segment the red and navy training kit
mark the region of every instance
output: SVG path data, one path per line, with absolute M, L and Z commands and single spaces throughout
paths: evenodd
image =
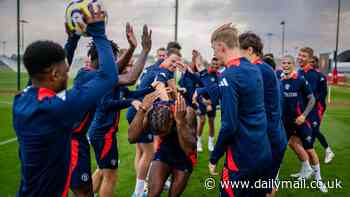
M 195 150 L 191 154 L 187 155 L 183 150 L 180 145 L 177 130 L 175 122 L 170 133 L 165 136 L 159 137 L 159 141 L 156 141 L 156 150 L 154 156 L 154 161 L 160 161 L 167 164 L 173 170 L 178 170 L 183 171 L 187 173 L 192 173 L 193 168 L 197 161 L 197 154 Z M 156 103 L 155 102 L 154 106 L 161 105 L 165 105 L 170 106 L 174 110 L 174 101 L 160 101 Z
M 317 138 L 316 137 L 320 131 L 320 124 L 322 117 L 323 112 L 323 108 L 320 101 L 321 94 L 320 92 L 322 87 L 320 87 L 320 86 L 322 82 L 322 75 L 318 72 L 310 65 L 306 65 L 305 67 L 297 71 L 299 75 L 304 77 L 305 79 L 310 85 L 312 91 L 316 100 L 316 102 L 313 108 L 308 117 L 308 118 L 311 123 L 312 128 L 313 132 L 313 138 Z
M 281 94 L 279 81 L 276 76 L 271 66 L 267 64 L 260 59 L 259 59 L 251 63 L 255 64 L 260 70 L 262 75 L 264 91 L 264 102 L 267 120 L 267 131 L 271 147 L 272 157 L 273 159 L 270 177 L 272 179 L 276 178 L 287 146 L 287 139 L 286 134 L 284 130 L 282 119 Z
M 271 148 L 268 137 L 267 130 L 267 122 L 264 101 L 263 79 L 260 70 L 254 65 L 244 58 L 239 58 L 235 59 L 231 59 L 222 73 L 219 79 L 219 89 L 221 108 L 221 126 L 216 144 L 210 158 L 211 164 L 216 164 L 225 152 L 226 154 L 222 176 L 222 181 L 249 181 L 252 185 L 255 181 L 267 179 L 266 172 L 270 172 L 272 160 Z M 229 187 L 221 188 L 221 196 L 265 196 L 268 191 L 249 187 L 249 189 L 239 188 L 233 188 Z
M 301 139 L 303 146 L 306 150 L 308 149 L 312 149 L 314 140 L 312 133 L 312 126 L 309 120 L 309 114 L 307 118 L 306 116 L 306 121 L 301 125 L 296 125 L 296 120 L 304 111 L 307 105 L 308 101 L 308 97 L 313 95 L 311 88 L 309 84 L 304 77 L 295 72 L 292 72 L 289 77 L 283 75 L 281 79 L 281 84 L 283 91 L 283 121 L 287 136 L 288 140 L 292 135 L 298 136 Z
M 116 133 L 118 132 L 119 128 L 120 114 L 120 110 L 125 109 L 131 106 L 132 101 L 136 98 L 141 97 L 154 91 L 153 88 L 148 88 L 142 89 L 135 91 L 130 91 L 125 85 L 120 87 L 116 87 L 105 95 L 103 97 L 97 106 L 94 118 L 88 133 L 89 133 L 89 140 L 94 150 L 96 159 L 99 169 L 116 169 L 118 166 L 118 154 Z
M 185 89 L 186 91 L 183 95 L 187 106 L 191 106 L 193 109 L 197 109 L 197 106 L 193 104 L 192 99 L 196 89 L 197 88 L 202 86 L 202 81 L 201 83 L 200 76 L 196 73 L 192 73 L 188 71 L 184 72 L 186 73 L 183 73 L 181 77 L 180 76 L 179 85 L 180 87 Z
M 72 168 L 71 185 L 69 186 L 73 189 L 78 188 L 84 185 L 90 184 L 92 183 L 91 174 L 90 146 L 88 140 L 86 136 L 94 115 L 96 107 L 95 104 L 85 115 L 83 118 L 75 123 L 72 129 L 71 150 L 71 164 L 70 168 Z M 80 87 L 87 82 L 94 78 L 97 73 L 96 69 L 86 66 L 79 70 L 77 75 L 74 81 L 74 86 Z
M 199 88 L 197 94 L 199 95 L 198 98 L 198 103 L 199 115 L 206 115 L 206 113 L 208 117 L 215 117 L 216 115 L 216 107 L 218 103 L 219 102 L 212 101 L 213 100 L 210 95 L 203 93 L 205 94 L 202 93 L 200 89 Z M 219 72 L 213 71 L 209 66 L 208 70 L 205 69 L 204 71 L 200 72 L 200 78 L 204 87 L 207 88 L 211 87 L 212 86 L 218 86 L 218 84 Z M 207 111 L 206 105 L 202 102 L 199 100 L 203 98 L 202 97 L 206 99 L 210 99 L 211 100 L 212 104 L 212 111 Z
M 97 23 L 88 25 L 87 30 L 88 34 L 91 35 L 96 45 L 99 56 L 100 67 L 95 77 L 83 85 L 57 94 L 53 91 L 46 88 L 30 86 L 15 96 L 13 107 L 13 123 L 16 133 L 19 145 L 19 156 L 21 163 L 21 180 L 17 196 L 36 197 L 57 196 L 67 196 L 70 184 L 71 172 L 70 164 L 71 160 L 71 142 L 72 128 L 76 122 L 83 119 L 83 117 L 94 105 L 118 80 L 114 57 L 110 43 L 105 34 L 104 22 Z
M 319 75 L 320 75 L 320 79 L 317 87 L 318 87 L 317 95 L 318 101 L 316 101 L 317 112 L 321 122 L 322 122 L 323 116 L 326 109 L 326 106 L 328 90 L 327 78 L 323 73 L 318 70 L 316 70 Z
M 146 88 L 150 88 L 152 83 L 155 81 L 159 81 L 165 84 L 165 86 L 167 81 L 174 78 L 174 73 L 169 71 L 170 70 L 161 67 L 161 63 L 162 64 L 164 60 L 158 60 L 155 64 L 150 66 L 146 68 L 141 76 L 140 80 L 140 84 L 138 85 L 137 90 Z M 148 129 L 147 131 L 142 132 L 142 133 L 136 141 L 135 143 L 152 143 L 153 141 L 153 132 Z M 137 111 L 132 105 L 128 110 L 127 115 L 127 119 L 129 124 L 131 123 L 135 116 L 137 112 Z M 144 96 L 138 98 L 139 100 L 143 100 Z

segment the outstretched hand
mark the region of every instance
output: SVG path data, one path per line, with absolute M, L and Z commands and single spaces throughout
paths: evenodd
M 179 94 L 178 93 L 177 98 L 175 104 L 175 121 L 179 123 L 185 121 L 186 119 L 186 104 L 184 98 Z
M 148 30 L 148 26 L 146 25 L 143 26 L 142 43 L 141 42 L 142 46 L 142 47 L 145 52 L 149 52 L 151 50 L 152 46 L 152 30 Z
M 136 48 L 137 46 L 137 40 L 134 33 L 133 28 L 130 24 L 129 21 L 126 25 L 126 34 L 127 38 L 130 48 Z
M 153 105 L 154 101 L 158 99 L 160 95 L 160 92 L 156 90 L 156 91 L 153 92 L 145 96 L 145 99 L 144 97 L 142 104 L 138 107 L 144 109 L 146 111 Z
M 84 18 L 86 22 L 86 23 L 85 25 L 83 22 L 79 22 L 78 20 L 77 24 L 81 30 L 85 31 L 87 27 L 87 24 L 91 24 L 103 21 L 105 21 L 106 17 L 106 13 L 102 10 L 101 5 L 97 5 L 97 10 L 96 10 L 90 5 L 88 8 L 89 12 L 90 10 L 90 15 L 86 15 L 88 14 L 84 13 Z
M 195 50 L 193 50 L 192 53 L 192 62 L 196 68 L 199 72 L 203 71 L 205 69 L 204 65 L 204 61 L 202 56 L 199 51 Z

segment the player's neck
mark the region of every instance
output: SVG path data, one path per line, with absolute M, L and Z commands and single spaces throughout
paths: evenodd
M 237 48 L 233 48 L 235 49 L 229 49 L 226 53 L 224 59 L 225 64 L 227 64 L 230 60 L 235 59 L 237 59 L 241 57 L 240 50 Z
M 255 62 L 261 59 L 260 57 L 254 54 L 253 54 L 250 59 L 251 62 Z
M 38 88 L 46 88 L 51 90 L 55 92 L 57 92 L 53 86 L 49 82 L 45 80 L 41 81 L 35 79 L 31 79 L 32 81 L 32 86 Z

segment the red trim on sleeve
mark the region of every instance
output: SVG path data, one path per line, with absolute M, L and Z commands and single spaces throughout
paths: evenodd
M 231 171 L 233 171 L 237 172 L 238 170 L 238 168 L 233 158 L 233 155 L 230 147 L 227 148 L 226 156 L 228 169 Z
M 228 168 L 224 167 L 223 170 L 222 175 L 222 179 L 224 187 L 225 188 L 223 188 L 229 197 L 235 197 L 234 193 L 232 189 L 229 176 L 229 172 Z
M 72 139 L 71 142 L 71 152 L 69 168 L 68 174 L 65 185 L 64 190 L 62 194 L 62 197 L 66 197 L 68 196 L 69 188 L 71 181 L 71 177 L 72 173 L 76 167 L 78 162 L 79 150 L 79 141 L 74 139 Z

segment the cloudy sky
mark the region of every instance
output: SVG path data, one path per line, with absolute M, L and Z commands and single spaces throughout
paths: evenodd
M 199 49 L 209 59 L 212 54 L 209 40 L 211 32 L 217 27 L 226 22 L 232 22 L 237 25 L 240 32 L 253 31 L 261 36 L 265 44 L 265 52 L 272 51 L 278 56 L 281 52 L 281 28 L 280 24 L 281 20 L 286 20 L 286 49 L 288 53 L 295 54 L 298 47 L 311 46 L 319 53 L 332 51 L 335 47 L 337 0 L 332 0 L 179 0 L 179 42 L 183 45 L 185 57 L 190 57 L 192 48 Z M 127 46 L 124 33 L 125 23 L 129 20 L 134 26 L 139 38 L 142 24 L 148 24 L 153 30 L 153 53 L 159 46 L 165 46 L 167 42 L 174 39 L 174 13 L 175 0 L 103 0 L 109 14 L 108 33 L 109 38 L 115 40 L 123 47 Z M 25 45 L 35 40 L 42 39 L 51 39 L 63 44 L 66 38 L 63 25 L 64 17 L 65 0 L 22 0 L 22 17 L 30 22 L 25 25 Z M 6 54 L 13 54 L 16 50 L 16 0 L 0 0 L 0 41 L 7 41 Z M 342 10 L 340 44 L 341 50 L 350 48 L 350 0 L 342 0 Z M 85 52 L 86 39 L 79 46 L 78 54 L 83 56 Z M 272 33 L 271 42 L 268 41 L 267 33 Z

